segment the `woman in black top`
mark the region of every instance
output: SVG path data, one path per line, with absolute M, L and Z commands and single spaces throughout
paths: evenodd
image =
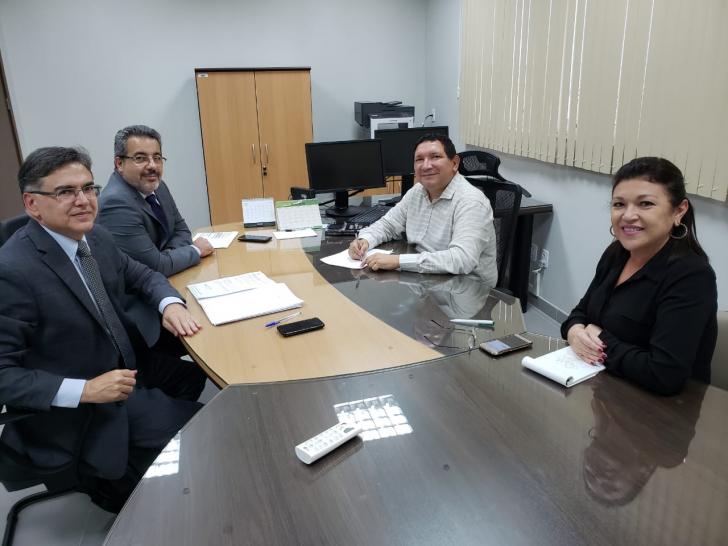
M 717 292 L 715 274 L 696 238 L 694 214 L 686 195 L 682 173 L 674 164 L 662 158 L 646 157 L 632 160 L 615 173 L 611 204 L 611 229 L 616 240 L 606 250 L 598 263 L 595 276 L 584 296 L 561 327 L 562 334 L 580 358 L 590 363 L 601 362 L 610 371 L 656 393 L 671 394 L 679 392 L 690 378 L 710 383 L 710 364 L 717 337 Z

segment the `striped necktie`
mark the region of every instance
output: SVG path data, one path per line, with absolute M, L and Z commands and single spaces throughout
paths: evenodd
M 77 256 L 88 287 L 95 301 L 109 333 L 112 341 L 127 368 L 135 369 L 135 354 L 127 334 L 110 300 L 103 284 L 97 262 L 90 253 L 90 249 L 85 241 L 80 240 L 78 244 Z

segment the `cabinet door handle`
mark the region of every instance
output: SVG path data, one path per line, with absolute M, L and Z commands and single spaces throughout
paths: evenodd
M 252 152 L 252 157 L 253 163 L 256 163 L 256 155 L 255 146 L 254 142 L 251 146 Z
M 265 148 L 265 156 L 266 154 L 265 160 L 265 164 L 267 168 L 269 161 L 269 150 L 267 142 L 264 146 Z

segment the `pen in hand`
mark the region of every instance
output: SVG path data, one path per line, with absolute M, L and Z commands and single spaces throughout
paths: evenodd
M 360 241 L 359 232 L 358 230 L 355 235 L 355 242 L 357 242 L 357 245 L 358 258 L 360 261 L 364 261 L 366 257 L 366 252 L 361 249 L 360 243 L 358 243 L 359 239 Z
M 265 327 L 268 328 L 275 326 L 285 321 L 295 317 L 301 315 L 301 311 L 298 312 L 294 313 L 293 313 L 282 318 L 274 321 L 269 322 L 265 324 Z

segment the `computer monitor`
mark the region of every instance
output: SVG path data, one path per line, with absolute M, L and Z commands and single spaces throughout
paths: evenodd
M 306 143 L 305 149 L 310 187 L 317 191 L 335 191 L 335 206 L 326 210 L 326 215 L 334 218 L 355 216 L 365 209 L 348 205 L 348 191 L 382 187 L 386 185 L 383 166 L 381 142 L 377 140 L 353 140 L 328 142 Z
M 385 129 L 375 131 L 375 138 L 382 141 L 382 150 L 385 176 L 402 176 L 402 195 L 412 187 L 414 180 L 414 153 L 418 140 L 428 134 L 442 134 L 449 137 L 449 126 L 430 126 L 426 127 Z

